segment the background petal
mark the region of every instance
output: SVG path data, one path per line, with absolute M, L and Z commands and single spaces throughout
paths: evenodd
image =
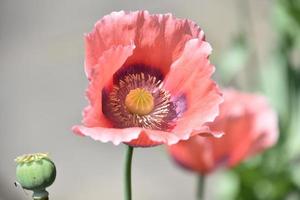
M 206 142 L 206 138 L 197 135 L 192 137 L 188 140 L 179 142 L 178 144 L 169 146 L 168 149 L 169 153 L 172 155 L 172 159 L 178 164 L 186 169 L 198 172 L 202 174 L 205 174 L 211 171 L 214 167 L 213 150 L 211 144 L 208 142 Z
M 218 132 L 225 132 L 224 136 L 220 138 L 208 137 L 201 137 L 201 135 L 197 135 L 192 137 L 186 141 L 181 141 L 177 144 L 173 145 L 168 148 L 170 153 L 177 163 L 201 174 L 204 174 L 212 171 L 219 166 L 233 167 L 249 157 L 275 144 L 278 136 L 277 118 L 274 112 L 267 102 L 265 98 L 259 95 L 248 94 L 232 90 L 224 90 L 225 102 L 221 105 L 220 114 L 213 122 L 205 124 L 211 131 Z

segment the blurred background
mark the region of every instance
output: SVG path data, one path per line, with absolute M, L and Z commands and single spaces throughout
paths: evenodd
M 83 34 L 92 30 L 93 24 L 104 15 L 113 11 L 146 9 L 153 13 L 161 13 L 172 12 L 176 17 L 193 19 L 205 32 L 208 40 L 214 48 L 212 59 L 217 68 L 215 79 L 224 87 L 233 87 L 246 91 L 257 92 L 267 95 L 279 114 L 281 134 L 278 145 L 260 155 L 250 159 L 232 170 L 221 170 L 209 176 L 206 191 L 206 198 L 210 200 L 255 200 L 300 199 L 300 49 L 300 0 L 294 0 L 135 0 L 59 0 L 0 0 L 0 187 L 0 200 L 30 199 L 30 194 L 25 194 L 21 189 L 14 186 L 15 176 L 15 167 L 14 158 L 21 154 L 37 152 L 49 152 L 51 157 L 55 161 L 58 171 L 56 182 L 49 190 L 53 200 L 73 199 L 106 199 L 117 200 L 122 199 L 123 185 L 123 166 L 125 151 L 125 145 L 116 146 L 73 135 L 70 130 L 71 126 L 81 121 L 81 110 L 87 103 L 83 95 L 87 84 L 83 69 L 84 55 Z M 133 165 L 133 189 L 134 199 L 150 200 L 183 199 L 191 200 L 195 198 L 196 180 L 194 174 L 186 172 L 174 166 L 162 147 L 152 148 L 139 148 L 135 150 Z

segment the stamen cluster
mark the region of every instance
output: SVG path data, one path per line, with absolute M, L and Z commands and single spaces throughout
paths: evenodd
M 108 113 L 109 117 L 114 123 L 114 125 L 120 128 L 133 127 L 140 127 L 152 129 L 157 130 L 165 130 L 169 128 L 171 124 L 171 120 L 175 111 L 175 107 L 171 100 L 171 96 L 168 91 L 164 90 L 162 86 L 162 81 L 156 77 L 152 75 L 143 72 L 139 73 L 129 74 L 120 79 L 118 83 L 113 86 L 113 88 L 108 97 Z M 126 105 L 126 100 L 131 91 L 138 89 L 143 90 L 152 95 L 154 104 L 151 112 L 147 113 L 132 112 Z

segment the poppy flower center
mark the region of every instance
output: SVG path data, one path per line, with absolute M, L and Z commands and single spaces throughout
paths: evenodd
M 117 128 L 140 127 L 155 130 L 169 131 L 173 128 L 177 119 L 185 109 L 185 100 L 184 96 L 174 98 L 163 86 L 163 76 L 157 69 L 143 65 L 131 65 L 133 66 L 124 67 L 114 74 L 112 87 L 109 87 L 102 90 L 102 112 L 112 124 L 112 126 Z
M 130 90 L 125 99 L 125 105 L 129 112 L 140 115 L 146 115 L 150 113 L 153 110 L 154 106 L 154 99 L 151 93 L 146 90 L 143 88 L 139 88 L 131 90 Z
M 103 105 L 102 109 L 104 114 L 112 123 L 114 127 L 122 128 L 133 127 L 140 127 L 157 130 L 168 130 L 172 128 L 174 124 L 174 120 L 177 116 L 176 110 L 176 106 L 172 100 L 169 92 L 163 89 L 161 80 L 156 76 L 146 71 L 144 72 L 139 72 L 122 75 L 119 79 L 115 81 L 111 90 L 103 90 Z

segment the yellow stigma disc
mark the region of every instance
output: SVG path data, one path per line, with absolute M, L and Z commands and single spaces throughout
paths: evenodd
M 127 95 L 125 101 L 125 105 L 129 112 L 140 115 L 146 115 L 150 113 L 153 110 L 154 106 L 154 99 L 151 93 L 146 90 L 142 88 L 136 88 L 138 89 L 131 90 Z

